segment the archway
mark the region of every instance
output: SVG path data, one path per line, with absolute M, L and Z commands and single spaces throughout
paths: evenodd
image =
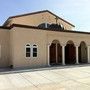
M 54 40 L 51 45 L 50 48 L 50 65 L 52 65 L 61 64 L 62 62 L 62 48 L 58 40 Z
M 68 64 L 75 64 L 76 62 L 76 49 L 74 44 L 73 41 L 69 40 L 71 41 L 68 41 L 65 47 L 65 63 Z
M 85 42 L 83 40 L 80 44 L 78 51 L 79 49 L 78 53 L 79 51 L 79 63 L 87 63 L 87 47 Z

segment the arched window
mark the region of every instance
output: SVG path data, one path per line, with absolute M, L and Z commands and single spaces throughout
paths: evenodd
M 51 25 L 47 23 L 46 23 L 42 23 L 37 26 L 40 28 L 47 28 Z
M 56 30 L 64 30 L 64 26 L 60 24 L 51 24 L 49 27 L 49 29 Z
M 33 45 L 32 48 L 33 52 L 32 50 L 33 56 L 33 57 L 37 57 L 37 45 Z
M 27 44 L 26 47 L 26 57 L 31 57 L 31 48 L 29 44 Z
M 63 31 L 64 29 L 64 28 L 63 24 L 60 24 L 62 29 Z
M 28 44 L 25 46 L 25 50 L 26 56 L 27 58 L 32 57 L 37 57 L 37 45 L 35 44 L 32 45 Z

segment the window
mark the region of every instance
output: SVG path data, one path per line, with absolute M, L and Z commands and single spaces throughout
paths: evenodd
M 64 27 L 61 23 L 61 27 L 64 31 Z
M 29 44 L 27 44 L 26 47 L 26 57 L 30 57 L 31 55 L 31 49 Z
M 46 23 L 42 23 L 37 26 L 40 28 L 47 28 L 51 25 L 47 23 Z
M 31 45 L 27 44 L 25 48 L 26 50 L 26 57 L 37 57 L 37 45 L 33 44 L 35 45 Z
M 37 45 L 33 45 L 33 57 L 37 57 Z

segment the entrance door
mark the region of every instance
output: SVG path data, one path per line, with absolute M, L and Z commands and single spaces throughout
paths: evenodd
M 83 40 L 80 44 L 78 52 L 79 52 L 79 63 L 87 63 L 88 62 L 87 59 L 87 47 L 85 42 Z
M 76 58 L 76 53 L 75 48 L 73 44 L 67 44 L 65 48 L 65 63 L 68 64 L 75 64 L 76 60 L 75 62 Z
M 62 62 L 62 48 L 59 43 L 52 43 L 50 47 L 50 64 L 52 65 L 61 64 Z
M 50 47 L 50 64 L 55 64 L 56 62 L 56 44 L 52 43 Z
M 62 48 L 59 43 L 58 45 L 57 43 L 57 61 L 60 65 L 62 62 Z

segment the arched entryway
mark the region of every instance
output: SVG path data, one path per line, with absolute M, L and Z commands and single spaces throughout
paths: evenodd
M 62 48 L 58 40 L 54 40 L 51 45 L 50 48 L 50 65 L 52 65 L 61 64 L 62 62 Z
M 74 44 L 73 41 L 69 40 L 71 41 L 68 41 L 65 47 L 65 64 L 75 64 L 76 62 L 76 49 Z
M 87 59 L 87 47 L 85 42 L 83 40 L 80 44 L 78 51 L 79 49 L 78 53 L 79 51 L 79 63 L 87 63 L 88 62 Z

